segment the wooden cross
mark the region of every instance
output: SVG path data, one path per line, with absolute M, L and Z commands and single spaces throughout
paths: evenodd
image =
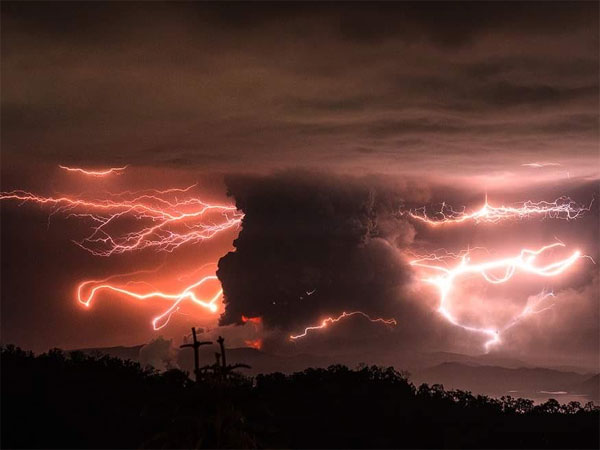
M 212 341 L 205 341 L 199 342 L 197 339 L 196 331 L 195 327 L 192 327 L 193 343 L 180 345 L 180 348 L 191 347 L 194 351 L 194 370 L 196 382 L 198 382 L 200 378 L 199 358 L 199 354 L 198 350 L 200 346 L 212 344 Z

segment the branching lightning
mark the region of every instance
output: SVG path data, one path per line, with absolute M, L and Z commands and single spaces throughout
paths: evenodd
M 426 212 L 426 206 L 411 211 L 407 214 L 412 218 L 432 226 L 436 226 L 452 224 L 458 224 L 470 221 L 477 223 L 496 223 L 506 220 L 521 220 L 533 217 L 538 217 L 544 219 L 555 219 L 572 220 L 581 217 L 585 212 L 589 211 L 591 206 L 582 206 L 567 197 L 561 197 L 552 202 L 541 201 L 537 202 L 527 201 L 511 206 L 491 206 L 486 199 L 484 205 L 478 210 L 468 213 L 464 207 L 457 210 L 444 202 L 439 210 L 431 216 Z
M 511 328 L 516 325 L 528 316 L 541 313 L 550 309 L 554 306 L 554 303 L 547 304 L 547 300 L 556 297 L 552 291 L 549 292 L 543 291 L 537 295 L 529 298 L 523 310 L 506 325 L 502 328 L 501 333 Z M 499 342 L 498 340 L 493 343 Z
M 96 196 L 80 195 L 43 196 L 20 190 L 0 193 L 0 200 L 34 204 L 49 208 L 51 217 L 60 214 L 67 218 L 82 221 L 89 225 L 91 231 L 82 239 L 72 241 L 78 246 L 95 256 L 107 257 L 146 249 L 162 252 L 172 252 L 183 245 L 210 240 L 220 233 L 240 227 L 244 214 L 231 205 L 207 203 L 192 194 L 195 184 L 186 188 L 156 189 L 101 194 Z M 486 349 L 501 342 L 501 334 L 531 315 L 540 313 L 553 306 L 548 302 L 555 294 L 546 292 L 530 298 L 521 312 L 499 329 L 485 328 L 463 323 L 452 314 L 449 307 L 450 297 L 455 290 L 457 278 L 477 275 L 490 284 L 505 284 L 518 272 L 541 277 L 554 277 L 568 270 L 577 260 L 586 257 L 576 250 L 566 258 L 544 265 L 538 263 L 538 256 L 552 249 L 566 246 L 559 242 L 534 250 L 522 249 L 517 256 L 478 263 L 471 262 L 472 248 L 454 254 L 443 249 L 424 255 L 415 255 L 410 265 L 434 273 L 422 280 L 436 287 L 439 295 L 438 311 L 448 322 L 465 330 L 487 336 Z M 84 281 L 78 285 L 76 292 L 77 302 L 88 308 L 101 293 L 111 293 L 143 301 L 157 299 L 169 302 L 168 308 L 152 320 L 153 329 L 158 330 L 166 326 L 174 313 L 178 312 L 183 302 L 189 302 L 214 313 L 223 292 L 219 285 L 212 295 L 204 296 L 197 293 L 205 283 L 219 280 L 213 275 L 199 277 L 200 268 L 177 279 L 187 286 L 174 292 L 164 292 L 150 285 L 131 287 L 132 283 L 117 283 L 113 281 L 120 276 Z M 457 210 L 443 203 L 441 209 L 429 216 L 425 207 L 408 212 L 409 216 L 430 226 L 471 222 L 478 223 L 497 223 L 501 221 L 531 218 L 574 220 L 590 210 L 590 206 L 581 206 L 567 197 L 561 197 L 552 202 L 536 202 L 528 201 L 511 206 L 491 206 L 487 200 L 480 209 L 468 213 L 465 208 Z M 372 318 L 361 310 L 326 318 L 316 325 L 306 327 L 302 333 L 290 336 L 290 340 L 296 340 L 352 316 L 361 316 L 371 322 L 392 326 L 397 324 L 395 319 Z M 121 173 L 128 166 L 97 171 L 59 166 L 64 170 L 98 177 Z M 259 328 L 262 324 L 262 318 L 241 316 L 241 321 Z M 258 349 L 263 345 L 260 339 L 246 341 L 246 345 Z M 315 293 L 314 289 L 306 292 L 307 297 Z
M 222 232 L 239 226 L 244 215 L 232 205 L 210 204 L 190 195 L 180 200 L 177 195 L 183 193 L 188 194 L 193 185 L 185 189 L 150 190 L 107 195 L 106 198 L 88 198 L 84 196 L 68 196 L 46 197 L 23 191 L 0 192 L 0 200 L 12 200 L 24 203 L 29 202 L 51 207 L 53 215 L 61 213 L 68 217 L 88 221 L 91 225 L 91 233 L 84 238 L 73 242 L 85 250 L 97 256 L 108 256 L 146 249 L 170 252 L 185 244 L 196 243 L 210 239 Z
M 500 284 L 508 282 L 517 272 L 521 272 L 541 277 L 554 277 L 566 271 L 580 258 L 589 258 L 577 250 L 566 258 L 544 265 L 538 265 L 536 258 L 542 254 L 552 249 L 566 247 L 561 241 L 534 250 L 522 249 L 518 255 L 513 257 L 497 259 L 481 263 L 472 263 L 470 257 L 471 250 L 466 250 L 456 254 L 446 252 L 441 254 L 434 253 L 410 261 L 410 265 L 430 270 L 438 274 L 423 278 L 423 281 L 436 287 L 439 293 L 439 301 L 438 312 L 450 323 L 469 331 L 486 335 L 490 338 L 485 344 L 485 349 L 489 350 L 490 346 L 501 342 L 501 333 L 516 324 L 524 318 L 532 314 L 540 313 L 548 308 L 538 309 L 543 302 L 554 294 L 542 293 L 533 302 L 529 302 L 520 314 L 514 318 L 502 329 L 481 328 L 462 323 L 449 311 L 449 298 L 455 288 L 456 280 L 460 277 L 477 275 L 481 277 L 487 282 L 493 284 Z M 448 267 L 448 259 L 460 260 L 452 267 Z M 499 270 L 501 275 L 496 274 Z
M 535 168 L 554 167 L 561 166 L 561 164 L 560 163 L 548 162 L 534 162 L 532 163 L 527 163 L 521 164 L 521 166 L 526 167 Z
M 295 340 L 307 336 L 309 332 L 314 330 L 323 329 L 334 323 L 346 318 L 357 315 L 363 316 L 365 318 L 374 323 L 382 323 L 386 325 L 394 326 L 398 324 L 395 319 L 372 318 L 364 312 L 359 311 L 355 311 L 350 313 L 344 312 L 336 318 L 329 317 L 321 321 L 322 322 L 318 325 L 306 327 L 302 333 L 297 335 L 290 335 L 290 339 Z
M 109 279 L 99 280 L 90 280 L 80 283 L 77 289 L 77 300 L 84 306 L 89 308 L 92 302 L 100 292 L 105 291 L 112 292 L 140 300 L 145 300 L 157 298 L 172 302 L 168 309 L 153 319 L 152 323 L 154 330 L 158 330 L 167 325 L 172 315 L 179 310 L 180 305 L 183 301 L 188 300 L 214 313 L 218 310 L 216 303 L 222 295 L 223 290 L 219 288 L 216 293 L 207 299 L 199 297 L 194 291 L 207 282 L 213 280 L 218 280 L 216 276 L 206 276 L 188 286 L 180 292 L 169 294 L 157 290 L 143 293 L 136 292 L 130 289 L 126 289 L 114 284 L 108 283 Z M 112 279 L 116 277 L 109 277 Z
M 189 194 L 195 185 L 182 189 L 178 188 L 159 190 L 128 191 L 116 194 L 105 193 L 100 199 L 82 195 L 47 197 L 23 191 L 0 192 L 0 200 L 10 200 L 50 207 L 51 215 L 61 214 L 91 223 L 91 232 L 85 238 L 74 243 L 94 255 L 106 257 L 144 249 L 171 252 L 184 244 L 195 243 L 211 239 L 219 233 L 239 226 L 244 215 L 233 206 L 207 203 Z M 220 288 L 207 299 L 197 294 L 197 289 L 209 281 L 218 279 L 213 275 L 199 278 L 179 292 L 167 293 L 156 289 L 146 283 L 146 291 L 134 290 L 128 287 L 132 282 L 125 285 L 108 282 L 125 275 L 118 275 L 101 280 L 90 280 L 80 283 L 76 292 L 77 300 L 86 307 L 102 292 L 107 291 L 140 300 L 161 299 L 171 303 L 167 309 L 152 320 L 153 329 L 157 330 L 167 325 L 172 315 L 178 311 L 182 302 L 188 301 L 214 313 L 218 310 L 216 302 L 223 296 Z
M 127 165 L 121 167 L 111 168 L 103 170 L 89 170 L 81 168 L 64 166 L 65 165 L 59 165 L 59 169 L 60 168 L 66 171 L 71 172 L 78 173 L 86 176 L 99 177 L 103 177 L 115 174 L 120 175 L 129 166 Z

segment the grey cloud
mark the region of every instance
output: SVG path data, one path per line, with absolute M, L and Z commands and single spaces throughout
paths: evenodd
M 593 158 L 597 149 L 598 39 L 597 5 L 592 3 L 465 4 L 405 3 L 372 5 L 360 4 L 154 4 L 3 4 L 3 86 L 2 115 L 4 156 L 11 160 L 26 151 L 32 158 L 47 158 L 51 152 L 60 160 L 76 155 L 82 161 L 136 160 L 145 165 L 168 164 L 207 170 L 254 170 L 309 165 L 332 170 L 357 166 L 373 172 L 414 170 L 423 167 L 440 172 L 451 162 L 461 162 L 462 174 L 502 170 L 544 148 L 550 157 L 563 154 L 566 146 L 578 148 L 579 165 Z M 473 152 L 486 154 L 485 164 L 473 162 Z M 152 150 L 156 147 L 170 149 L 163 153 Z M 503 157 L 489 157 L 490 151 Z

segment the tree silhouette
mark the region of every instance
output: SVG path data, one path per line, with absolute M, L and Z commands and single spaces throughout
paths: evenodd
M 233 365 L 227 364 L 226 353 L 226 349 L 224 345 L 225 340 L 222 336 L 218 336 L 217 342 L 220 348 L 220 353 L 215 351 L 215 364 L 204 366 L 199 370 L 205 374 L 210 372 L 213 378 L 223 381 L 225 381 L 233 377 L 238 377 L 239 375 L 234 371 L 240 368 L 250 369 L 252 367 L 243 363 L 231 364 Z
M 507 397 L 495 399 L 458 390 L 446 390 L 440 385 L 415 387 L 403 373 L 391 368 L 362 366 L 355 371 L 339 364 L 323 369 L 312 368 L 288 375 L 279 373 L 257 375 L 253 380 L 236 373 L 237 364 L 223 366 L 224 343 L 217 362 L 197 384 L 183 372 L 173 369 L 160 373 L 134 362 L 105 356 L 55 350 L 38 356 L 12 346 L 3 347 L 0 352 L 2 403 L 0 444 L 2 448 L 381 448 L 599 448 L 600 409 L 589 402 L 584 407 L 576 401 L 562 406 L 555 399 L 535 406 L 530 400 Z

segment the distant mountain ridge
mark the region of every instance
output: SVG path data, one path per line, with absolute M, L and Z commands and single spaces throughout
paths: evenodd
M 600 374 L 596 374 L 583 382 L 579 384 L 572 387 L 572 390 L 584 393 L 597 403 L 600 402 Z
M 119 358 L 125 360 L 139 361 L 139 355 L 140 349 L 145 345 L 137 345 L 129 347 L 123 346 L 107 347 L 95 348 L 85 348 L 75 350 L 80 351 L 87 354 L 103 354 Z
M 535 367 L 521 360 L 500 355 L 500 356 L 494 354 L 468 355 L 450 352 L 432 352 L 430 353 L 424 353 L 420 354 L 422 366 L 428 367 L 447 362 L 454 362 L 473 365 L 482 365 L 495 366 L 509 368 L 514 368 Z
M 480 365 L 471 365 L 453 362 L 447 362 L 419 371 L 413 375 L 413 381 L 418 383 L 443 384 L 446 389 L 460 389 L 495 396 L 506 395 L 513 392 L 513 396 L 536 396 L 543 394 L 559 393 L 586 396 L 597 402 L 598 398 L 598 384 L 600 380 L 598 375 L 591 376 L 574 372 L 559 371 L 554 369 L 524 367 L 514 368 Z
M 373 357 L 369 364 L 394 365 L 398 370 L 409 369 L 414 384 L 443 384 L 446 389 L 459 389 L 492 396 L 512 395 L 532 398 L 555 393 L 569 393 L 599 402 L 600 375 L 587 373 L 580 368 L 579 372 L 537 367 L 517 359 L 502 356 L 488 355 L 475 356 L 446 352 L 431 352 L 396 357 L 396 363 L 385 363 L 389 359 L 383 355 Z M 352 355 L 329 355 L 297 354 L 288 356 L 271 354 L 257 349 L 243 347 L 226 349 L 228 360 L 232 363 L 244 363 L 250 365 L 251 369 L 242 369 L 243 373 L 250 375 L 275 372 L 289 373 L 303 370 L 309 367 L 318 368 L 325 368 L 333 364 L 342 364 L 352 367 L 356 366 L 357 357 Z M 103 354 L 139 362 L 139 356 L 142 345 L 127 347 L 86 348 L 79 350 L 89 354 Z M 179 367 L 190 372 L 193 370 L 193 352 L 189 351 L 179 351 L 175 362 Z M 213 364 L 215 360 L 215 349 L 210 346 L 200 347 L 200 366 Z

